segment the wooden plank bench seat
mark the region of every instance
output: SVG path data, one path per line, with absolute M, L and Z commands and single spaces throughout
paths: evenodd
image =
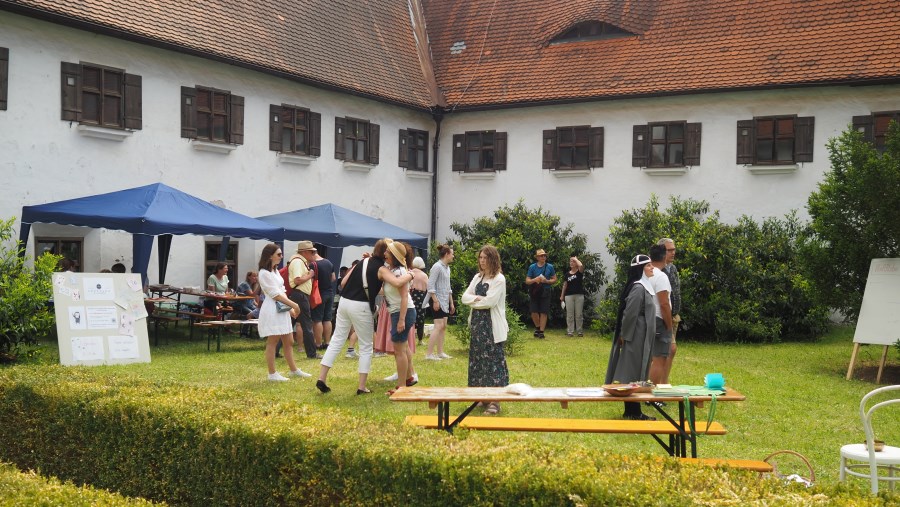
M 749 470 L 764 473 L 772 473 L 775 467 L 765 461 L 755 460 L 733 459 L 703 458 L 679 458 L 684 463 L 709 466 L 725 466 Z
M 492 417 L 468 416 L 459 423 L 459 428 L 489 431 L 519 431 L 552 432 L 603 433 L 666 435 L 675 435 L 679 432 L 672 424 L 665 420 L 655 421 L 575 419 Z M 411 415 L 406 417 L 406 424 L 432 429 L 438 428 L 437 415 Z M 728 432 L 720 423 L 714 422 L 707 428 L 707 422 L 696 421 L 697 434 L 724 435 Z M 451 422 L 456 417 L 451 416 Z
M 195 323 L 194 325 L 198 327 L 206 328 L 208 341 L 208 351 L 211 347 L 211 341 L 214 335 L 217 343 L 217 351 L 220 351 L 221 330 L 229 326 L 238 325 L 242 327 L 245 325 L 250 326 L 254 326 L 258 325 L 258 320 L 209 320 L 207 321 Z

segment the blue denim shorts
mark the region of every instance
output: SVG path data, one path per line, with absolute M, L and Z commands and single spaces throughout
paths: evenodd
M 397 325 L 399 321 L 400 313 L 396 312 L 390 315 L 391 321 L 391 341 L 395 343 L 400 343 L 407 342 L 409 334 L 409 330 L 415 328 L 416 314 L 416 310 L 411 307 L 407 309 L 405 320 L 405 328 L 403 332 L 398 334 L 397 329 Z

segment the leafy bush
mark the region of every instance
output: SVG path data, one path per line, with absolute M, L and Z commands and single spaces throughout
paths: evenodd
M 95 506 L 116 507 L 164 505 L 142 499 L 126 498 L 114 493 L 83 486 L 77 486 L 70 483 L 63 483 L 56 479 L 40 477 L 33 471 L 21 472 L 11 465 L 0 463 L 0 505 L 10 506 L 41 505 L 59 507 L 90 507 Z
M 514 206 L 501 206 L 490 216 L 476 218 L 471 224 L 452 223 L 451 228 L 459 240 L 449 239 L 448 243 L 454 246 L 456 258 L 451 272 L 454 291 L 465 289 L 472 277 L 478 270 L 477 256 L 480 248 L 486 244 L 493 244 L 500 253 L 503 270 L 507 280 L 507 305 L 530 324 L 527 289 L 524 282 L 529 265 L 534 262 L 534 253 L 540 247 L 548 253 L 548 261 L 554 265 L 560 280 L 554 288 L 554 295 L 557 299 L 561 288 L 563 275 L 568 269 L 570 256 L 576 255 L 585 266 L 584 279 L 585 290 L 588 295 L 596 293 L 606 282 L 606 275 L 599 254 L 587 251 L 587 235 L 575 232 L 572 224 L 561 225 L 560 218 L 541 208 L 529 209 L 521 200 Z M 551 304 L 550 320 L 563 323 L 566 317 L 558 304 Z M 592 314 L 592 305 L 588 299 L 585 304 L 585 319 L 589 321 Z
M 60 257 L 46 252 L 35 261 L 33 272 L 27 269 L 24 257 L 19 255 L 20 248 L 24 248 L 19 241 L 12 241 L 14 219 L 0 221 L 0 362 L 13 361 L 21 345 L 36 343 L 37 339 L 47 336 L 55 324 L 54 315 L 47 304 L 52 294 L 51 277 L 55 270 Z
M 526 327 L 522 324 L 521 318 L 511 307 L 507 306 L 506 311 L 506 317 L 509 328 L 507 339 L 504 345 L 505 354 L 508 356 L 513 356 L 517 353 L 522 351 L 527 333 Z M 468 348 L 471 338 L 470 329 L 468 323 L 471 307 L 464 305 L 459 305 L 456 323 L 453 328 L 453 334 L 465 348 Z
M 788 338 L 812 338 L 824 332 L 828 316 L 826 307 L 816 301 L 814 290 L 800 270 L 799 241 L 802 227 L 793 213 L 783 219 L 767 218 L 760 225 L 748 216 L 741 217 L 735 225 L 721 224 L 718 212 L 710 212 L 707 202 L 672 197 L 668 211 L 660 211 L 658 199 L 654 195 L 643 209 L 627 210 L 614 220 L 606 246 L 616 260 L 616 280 L 607 288 L 606 299 L 602 305 L 602 330 L 611 330 L 615 322 L 618 299 L 631 258 L 638 253 L 645 253 L 661 236 L 674 238 L 678 251 L 675 261 L 681 278 L 682 300 L 681 316 L 686 335 L 725 341 L 775 342 Z
M 872 259 L 900 257 L 900 220 L 895 216 L 900 208 L 900 126 L 893 121 L 886 137 L 884 153 L 879 154 L 872 145 L 864 141 L 861 133 L 849 128 L 836 138 L 830 139 L 827 144 L 831 166 L 817 190 L 810 195 L 807 206 L 811 219 L 811 232 L 803 248 L 807 272 L 815 289 L 829 306 L 842 312 L 848 320 L 855 321 L 858 317 Z
M 0 425 L 3 429 L 0 457 L 26 469 L 33 469 L 81 484 L 115 490 L 120 494 L 183 505 L 442 505 L 659 505 L 661 497 L 670 506 L 737 504 L 780 505 L 863 505 L 888 505 L 892 498 L 885 492 L 876 499 L 846 485 L 810 489 L 773 480 L 761 480 L 754 472 L 682 465 L 677 460 L 649 455 L 624 456 L 587 450 L 576 445 L 527 442 L 512 435 L 499 447 L 492 441 L 429 430 L 366 421 L 347 411 L 317 409 L 294 402 L 264 403 L 246 391 L 115 378 L 99 370 L 54 366 L 41 368 L 8 368 L 0 371 Z

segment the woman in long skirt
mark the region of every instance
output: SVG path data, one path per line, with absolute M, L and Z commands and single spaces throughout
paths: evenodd
M 486 244 L 479 252 L 479 272 L 475 275 L 461 298 L 461 302 L 471 307 L 469 323 L 470 327 L 470 343 L 468 377 L 468 386 L 473 387 L 506 387 L 509 383 L 509 375 L 505 357 L 504 346 L 508 333 L 508 325 L 506 319 L 506 281 L 502 273 L 500 256 L 496 248 Z M 484 413 L 490 415 L 496 414 L 501 410 L 498 402 L 487 402 Z

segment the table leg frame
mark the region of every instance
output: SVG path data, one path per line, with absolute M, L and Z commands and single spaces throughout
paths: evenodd
M 457 427 L 474 409 L 480 402 L 474 402 L 455 419 L 452 423 L 449 421 L 450 409 L 450 401 L 443 401 L 438 403 L 438 428 L 446 431 L 452 434 L 455 427 Z

